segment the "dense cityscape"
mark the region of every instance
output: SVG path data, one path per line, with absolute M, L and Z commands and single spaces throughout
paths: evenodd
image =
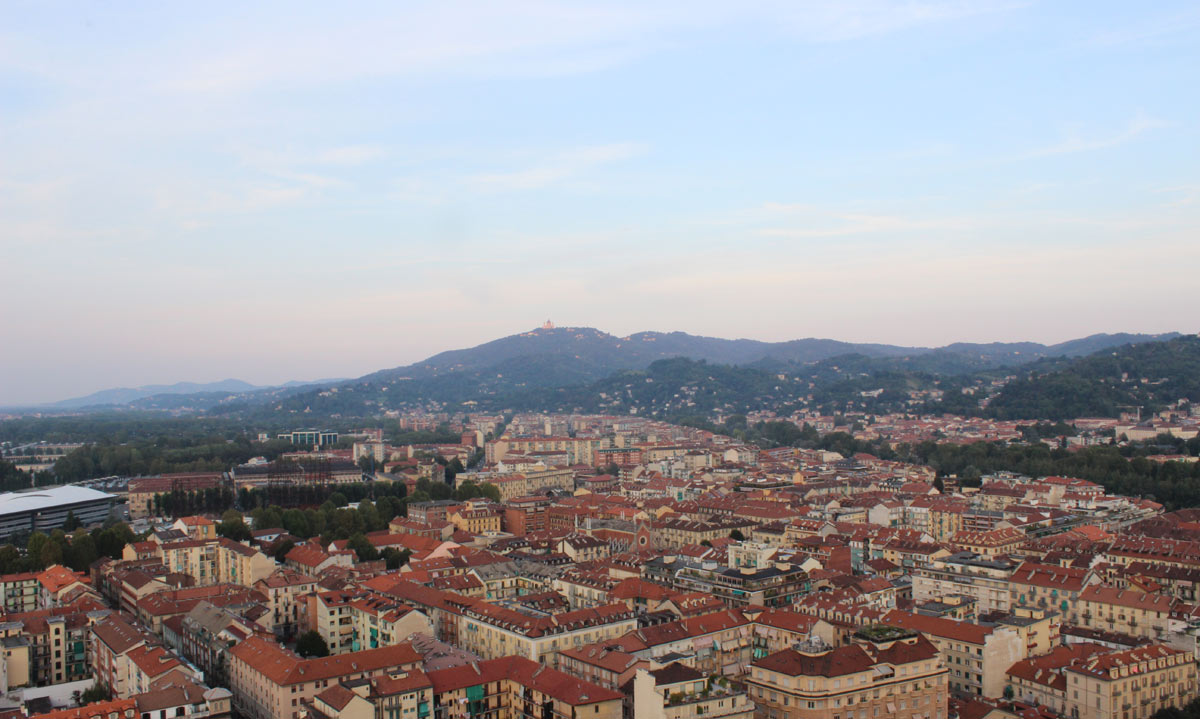
M 999 472 L 957 474 L 867 451 L 935 441 L 960 446 L 1034 443 L 1073 454 L 1103 444 L 1139 452 L 1153 464 L 1196 464 L 1200 417 L 1186 403 L 1148 416 L 1077 419 L 1067 434 L 1030 441 L 1029 423 L 950 416 L 891 415 L 711 417 L 767 436 L 796 435 L 791 443 L 746 441 L 744 429 L 732 434 L 629 415 L 394 413 L 389 434 L 440 436 L 432 443 L 393 442 L 382 427 L 256 433 L 249 445 L 265 453 L 223 470 L 106 477 L 6 494 L 0 500 L 4 533 L 21 541 L 1 548 L 5 711 L 32 718 L 173 716 L 313 719 L 499 717 L 581 718 L 704 717 L 1098 717 L 1145 719 L 1192 701 L 1200 646 L 1200 512 L 1118 493 L 1085 478 Z M 84 444 L 38 442 L 4 447 L 26 476 L 88 449 Z M 1164 455 L 1159 442 L 1177 442 L 1183 452 Z
M 0 1 L 0 719 L 1200 719 L 1200 41 L 1200 3 L 1015 0 L 433 0 L 122 2 Z

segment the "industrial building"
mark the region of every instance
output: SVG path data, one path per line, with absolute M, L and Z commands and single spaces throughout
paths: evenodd
M 0 537 L 10 537 L 30 534 L 34 531 L 48 532 L 61 527 L 65 524 L 69 514 L 73 513 L 76 519 L 85 526 L 89 526 L 102 523 L 108 518 L 117 496 L 85 487 L 68 485 L 56 487 L 0 494 Z

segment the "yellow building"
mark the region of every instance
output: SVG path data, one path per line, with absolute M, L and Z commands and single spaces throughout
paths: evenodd
M 1184 706 L 1194 697 L 1197 689 L 1197 672 L 1194 659 L 1190 653 L 1160 644 L 1152 644 L 1123 651 L 1094 656 L 1084 663 L 1065 668 L 1067 715 L 1092 719 L 1146 719 L 1163 708 Z
M 170 572 L 186 574 L 192 577 L 197 586 L 224 583 L 231 583 L 249 587 L 271 575 L 278 568 L 275 560 L 249 545 L 239 543 L 227 538 L 205 540 L 191 539 L 157 545 L 156 551 L 157 555 Z M 130 544 L 123 551 L 123 558 L 127 560 L 137 559 L 137 548 Z
M 532 617 L 507 608 L 483 602 L 478 602 L 463 611 L 459 621 L 458 645 L 486 659 L 509 656 L 519 656 L 543 662 L 557 651 L 620 637 L 638 628 L 637 613 L 620 603 L 546 616 Z
M 501 528 L 501 512 L 496 508 L 469 501 L 464 507 L 451 513 L 448 517 L 449 522 L 454 525 L 456 529 L 478 535 L 490 532 L 499 532 Z
M 991 558 L 1016 552 L 1027 538 L 1023 532 L 1012 528 L 1002 528 L 984 531 L 960 531 L 953 534 L 948 541 L 961 551 L 972 552 L 984 557 Z
M 1094 585 L 1086 588 L 1079 594 L 1079 608 L 1082 625 L 1089 628 L 1153 639 L 1165 638 L 1171 609 L 1174 603 L 1170 596 L 1158 594 L 1148 594 L 1138 591 L 1111 587 L 1103 585 Z

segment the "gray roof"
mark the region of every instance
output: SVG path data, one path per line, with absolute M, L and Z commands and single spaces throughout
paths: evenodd
M 0 494 L 0 515 L 19 513 L 49 509 L 61 506 L 105 500 L 116 500 L 115 495 L 80 486 L 69 485 L 28 491 Z

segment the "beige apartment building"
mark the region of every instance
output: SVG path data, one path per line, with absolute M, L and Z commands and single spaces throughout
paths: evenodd
M 628 716 L 645 719 L 753 719 L 756 705 L 749 700 L 746 692 L 724 679 L 712 680 L 689 666 L 676 662 L 655 670 L 638 669 L 624 689 L 627 696 L 626 706 L 633 711 Z
M 226 538 L 212 540 L 198 540 L 192 539 L 158 545 L 156 554 L 169 571 L 190 575 L 198 586 L 222 583 L 238 584 L 249 587 L 271 575 L 278 568 L 275 560 L 252 547 Z M 132 544 L 126 546 L 123 552 L 123 560 L 137 560 L 137 549 Z
M 937 648 L 947 672 L 948 690 L 958 696 L 980 696 L 999 699 L 1003 694 L 1008 668 L 1027 656 L 1026 649 L 1017 631 L 1008 627 L 984 627 L 976 624 L 894 610 L 884 615 L 881 623 L 921 633 Z
M 497 486 L 502 504 L 515 499 L 535 495 L 544 495 L 549 491 L 574 492 L 574 470 L 567 468 L 558 469 L 552 468 L 544 468 L 517 474 L 503 475 L 487 479 L 486 482 Z
M 1067 667 L 1064 671 L 1067 679 L 1065 686 L 1067 712 L 1069 716 L 1090 719 L 1146 719 L 1161 709 L 1174 706 L 1182 707 L 1194 697 L 1197 689 L 1197 673 L 1195 661 L 1191 653 L 1159 644 L 1152 644 L 1123 651 L 1094 656 L 1084 663 Z
M 316 592 L 318 586 L 315 578 L 288 569 L 280 569 L 268 576 L 255 582 L 253 587 L 267 596 L 267 605 L 271 611 L 268 623 L 278 637 L 291 637 L 299 633 L 307 612 L 306 595 Z
M 1174 601 L 1170 596 L 1162 594 L 1147 594 L 1133 589 L 1122 589 L 1101 585 L 1094 585 L 1086 588 L 1079 594 L 1080 619 L 1085 627 L 1152 639 L 1160 639 L 1166 636 L 1170 613 Z
M 341 682 L 407 672 L 419 668 L 422 657 L 407 643 L 330 657 L 303 659 L 272 641 L 253 636 L 229 650 L 228 685 L 234 696 L 234 708 L 244 719 L 299 719 L 307 703 L 311 702 L 318 693 Z
M 1058 612 L 1066 624 L 1079 624 L 1079 596 L 1086 586 L 1099 581 L 1089 570 L 1030 562 L 1023 562 L 1014 572 L 1010 579 L 1010 602 L 1013 607 L 1037 607 Z
M 963 552 L 945 557 L 915 571 L 912 584 L 913 598 L 918 604 L 957 594 L 973 598 L 976 603 L 976 612 L 980 614 L 997 611 L 1008 612 L 1010 605 L 1010 590 L 1009 581 L 1016 567 L 1014 562 L 1001 559 L 987 559 L 976 554 Z
M 502 438 L 485 444 L 485 456 L 488 464 L 500 463 L 508 454 L 525 454 L 533 452 L 561 452 L 566 454 L 568 464 L 578 464 L 593 465 L 597 450 L 603 448 L 604 440 L 600 438 L 562 437 L 534 437 L 530 438 Z
M 856 635 L 857 643 L 835 649 L 812 645 L 784 650 L 755 661 L 746 679 L 751 700 L 757 705 L 755 716 L 759 719 L 867 719 L 879 717 L 947 716 L 947 672 L 933 644 L 919 634 L 885 627 L 865 630 Z
M 550 661 L 550 657 L 558 651 L 617 638 L 637 629 L 637 613 L 621 603 L 613 604 L 540 617 L 532 617 L 513 610 L 484 602 L 477 602 L 464 610 L 460 618 L 458 636 L 460 646 L 486 659 L 513 656 L 525 657 L 538 662 Z

